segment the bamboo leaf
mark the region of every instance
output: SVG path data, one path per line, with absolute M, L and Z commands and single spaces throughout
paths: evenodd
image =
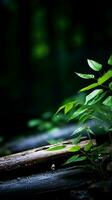
M 81 116 L 79 119 L 79 121 L 81 121 L 83 123 L 87 121 L 88 120 L 92 119 L 94 117 L 92 115 L 93 111 L 87 111 L 87 113 L 85 113 L 82 115 Z M 86 128 L 85 127 L 85 129 L 86 129 Z
M 112 56 L 111 54 L 108 60 L 108 64 L 111 65 L 112 65 Z
M 60 107 L 59 108 L 56 112 L 55 115 L 59 113 L 61 110 L 65 108 L 65 105 L 63 105 Z
M 108 70 L 102 77 L 98 78 L 98 85 L 101 85 L 102 84 L 112 77 L 112 70 Z
M 59 145 L 57 146 L 50 147 L 46 150 L 51 151 L 55 151 L 60 150 L 65 148 L 65 146 L 63 145 Z
M 71 134 L 73 135 L 78 133 L 84 130 L 85 130 L 85 126 L 82 126 L 78 128 Z
M 81 89 L 80 92 L 92 89 L 98 86 L 98 83 L 94 83 L 90 85 Z
M 106 93 L 107 92 L 103 92 L 103 93 L 96 96 L 87 103 L 88 105 L 92 105 L 98 103 L 99 102 L 105 97 Z
M 91 141 L 90 140 L 86 146 L 85 144 L 84 151 L 86 151 L 86 152 L 90 150 L 93 145 Z
M 93 79 L 94 77 L 94 75 L 92 74 L 87 74 L 77 73 L 75 72 L 78 76 L 84 79 Z
M 104 102 L 103 100 L 103 104 L 109 106 L 111 106 L 112 108 L 112 96 L 108 96 L 105 100 Z
M 71 152 L 76 152 L 80 150 L 80 146 L 79 145 L 75 145 L 68 150 Z
M 91 100 L 95 97 L 103 92 L 103 89 L 96 89 L 88 95 L 86 96 L 86 100 L 85 105 Z
M 87 108 L 80 107 L 80 108 L 73 113 L 70 119 L 73 119 L 79 117 L 79 115 L 83 114 L 86 110 L 87 112 Z
M 63 164 L 67 164 L 75 162 L 83 161 L 87 159 L 86 156 L 83 156 L 75 155 L 71 157 Z
M 87 60 L 89 67 L 95 71 L 100 71 L 102 68 L 102 64 L 99 63 L 95 61 L 88 59 Z
M 64 112 L 66 114 L 73 108 L 74 102 L 69 102 L 71 103 L 67 103 L 65 107 Z

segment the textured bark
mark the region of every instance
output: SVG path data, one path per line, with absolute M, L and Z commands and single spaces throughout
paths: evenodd
M 0 182 L 0 197 L 7 199 L 14 197 L 14 198 L 21 197 L 27 197 L 27 199 L 39 198 L 41 195 L 45 195 L 45 197 L 47 193 L 52 194 L 52 192 L 56 193 L 60 191 L 64 192 L 64 196 L 65 195 L 67 194 L 63 191 L 67 191 L 73 188 L 74 189 L 78 189 L 82 187 L 88 186 L 95 178 L 92 173 L 93 172 L 88 172 L 84 170 L 80 169 L 75 169 L 74 167 L 70 167 L 72 168 L 61 169 L 54 171 L 47 172 L 29 176 L 23 177 L 19 177 L 15 179 L 11 180 L 5 181 Z M 55 195 L 53 195 L 54 198 L 52 199 L 55 199 Z M 92 176 L 93 178 L 93 179 L 91 178 Z
M 30 150 L 24 151 L 19 153 L 13 154 L 6 156 L 0 158 L 0 175 L 2 175 L 6 173 L 7 172 L 12 172 L 16 170 L 29 169 L 32 167 L 36 166 L 36 170 L 39 170 L 44 163 L 47 167 L 47 163 L 52 163 L 61 162 L 61 165 L 63 160 L 63 159 L 73 154 L 73 152 L 71 152 L 70 153 L 69 148 L 73 146 L 74 145 L 70 142 L 72 141 L 67 141 L 63 142 L 63 144 L 64 146 L 65 144 L 65 148 L 55 151 L 48 151 L 48 148 L 53 146 L 54 145 L 45 146 L 38 148 L 37 148 Z M 89 140 L 84 140 L 86 141 L 81 141 L 79 144 L 82 149 L 86 144 L 87 144 Z M 95 144 L 95 140 L 93 140 L 94 145 Z

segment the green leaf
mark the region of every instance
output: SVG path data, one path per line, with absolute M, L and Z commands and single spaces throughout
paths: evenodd
M 110 90 L 112 90 L 112 82 L 110 82 L 109 85 Z
M 93 118 L 93 114 L 95 110 L 96 109 L 91 106 L 86 106 L 87 110 L 81 115 L 79 116 L 79 120 L 81 123 L 85 123 L 84 122 Z M 85 126 L 85 129 L 88 127 L 84 124 L 82 125 Z
M 88 95 L 86 96 L 86 100 L 85 105 L 92 99 L 103 92 L 103 89 L 97 89 L 95 90 Z
M 90 150 L 93 145 L 91 141 L 90 140 L 86 146 L 85 144 L 84 151 L 86 151 L 86 152 Z
M 75 155 L 71 157 L 63 164 L 67 164 L 75 162 L 83 161 L 87 159 L 86 156 L 83 156 Z
M 80 146 L 79 145 L 75 145 L 68 150 L 71 152 L 76 152 L 80 150 Z
M 93 118 L 92 113 L 94 112 L 92 111 L 87 111 L 87 112 L 80 116 L 79 121 L 83 123 Z M 85 129 L 86 129 L 86 128 L 85 127 Z
M 63 145 L 59 145 L 57 146 L 50 147 L 46 150 L 51 151 L 55 151 L 60 150 L 65 148 L 65 146 Z
M 108 60 L 108 64 L 111 65 L 112 65 L 112 55 L 111 55 Z
M 67 103 L 65 107 L 64 112 L 66 114 L 73 108 L 74 102 L 69 102 L 71 103 Z
M 73 119 L 79 117 L 79 115 L 83 114 L 86 110 L 87 112 L 87 108 L 80 107 L 78 110 L 73 113 L 70 119 Z
M 105 100 L 104 102 L 103 100 L 103 104 L 107 106 L 111 106 L 112 108 L 112 96 L 108 96 Z
M 86 79 L 93 79 L 94 77 L 94 75 L 92 74 L 86 74 L 78 73 L 74 72 L 80 77 Z
M 56 112 L 55 115 L 59 113 L 61 110 L 65 108 L 65 105 L 63 105 L 60 107 L 59 108 Z
M 69 100 L 69 103 L 68 101 L 66 102 L 60 107 L 59 108 L 55 114 L 55 115 L 60 112 L 60 111 L 64 109 L 64 112 L 65 114 L 71 110 L 73 106 L 77 103 L 76 100 L 72 101 Z
M 85 126 L 82 126 L 78 128 L 71 134 L 74 135 L 84 130 L 85 130 Z
M 95 104 L 99 102 L 105 97 L 106 93 L 107 92 L 103 92 L 103 93 L 96 96 L 90 101 L 86 104 L 88 105 L 92 105 Z
M 98 78 L 98 85 L 101 85 L 102 84 L 112 77 L 112 70 L 108 70 L 102 77 Z
M 88 59 L 87 60 L 89 67 L 95 71 L 100 71 L 102 68 L 102 64 L 99 63 L 95 61 Z
M 94 83 L 90 85 L 81 89 L 80 92 L 92 89 L 98 86 L 98 83 Z

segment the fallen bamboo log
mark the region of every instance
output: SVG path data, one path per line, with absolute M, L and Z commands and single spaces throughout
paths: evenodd
M 46 198 L 46 194 L 47 194 L 51 195 L 53 199 L 54 195 L 52 196 L 52 194 L 53 192 L 57 194 L 57 192 L 61 191 L 63 192 L 64 191 L 63 195 L 65 195 L 65 192 L 72 189 L 79 189 L 86 186 L 86 187 L 92 183 L 96 178 L 92 172 L 93 171 L 90 172 L 83 169 L 75 169 L 74 167 L 70 167 L 70 168 L 55 170 L 57 171 L 52 171 L 44 173 L 36 174 L 24 177 L 20 177 L 15 179 L 5 181 L 1 181 L 0 184 L 0 199 L 24 198 L 25 197 L 28 199 L 34 199 L 36 198 L 41 199 L 38 197 L 44 196 L 43 200 L 44 199 Z
M 0 175 L 2 175 L 6 173 L 7 172 L 22 171 L 22 169 L 29 169 L 33 167 L 36 167 L 37 172 L 45 163 L 46 167 L 48 162 L 49 163 L 51 164 L 55 162 L 55 163 L 60 161 L 62 165 L 63 159 L 64 159 L 73 154 L 74 153 L 69 151 L 70 147 L 75 146 L 70 142 L 72 141 L 66 141 L 62 143 L 61 142 L 61 146 L 63 143 L 64 148 L 56 151 L 48 151 L 49 147 L 53 147 L 53 145 L 44 146 L 42 147 L 29 150 L 14 154 L 13 154 L 6 156 L 0 158 Z M 85 141 L 81 141 L 78 145 L 82 148 L 90 141 L 88 140 L 83 140 Z M 93 138 L 93 144 L 96 144 L 96 142 Z
M 66 141 L 62 143 L 66 148 L 55 151 L 48 151 L 48 147 L 53 147 L 53 145 L 44 146 L 42 147 L 14 154 L 0 158 L 0 174 L 4 173 L 6 177 L 5 179 L 1 179 L 0 184 L 0 199 L 6 200 L 11 199 L 22 198 L 33 199 L 31 200 L 39 199 L 43 200 L 47 198 L 52 198 L 57 197 L 54 199 L 64 199 L 66 194 L 66 199 L 72 199 L 68 197 L 70 196 L 72 190 L 75 191 L 79 191 L 81 190 L 86 192 L 90 191 L 89 195 L 94 194 L 98 190 L 90 186 L 95 184 L 97 188 L 97 182 L 97 181 L 101 182 L 102 187 L 102 180 L 95 171 L 93 172 L 92 167 L 90 171 L 88 168 L 83 168 L 82 166 L 84 163 L 71 167 L 67 167 L 57 168 L 57 164 L 55 169 L 49 168 L 49 170 L 46 169 L 48 162 L 55 163 L 60 160 L 62 165 L 63 158 L 65 159 L 67 154 L 68 157 L 72 153 L 68 151 L 73 145 L 70 141 Z M 36 164 L 36 169 L 37 169 L 36 173 L 32 170 L 30 171 L 31 173 L 27 175 L 24 172 L 26 171 Z M 81 141 L 78 145 L 82 148 L 90 141 L 85 139 L 85 141 Z M 10 172 L 14 173 L 15 170 L 16 176 L 11 176 L 7 177 L 6 172 Z M 109 153 L 111 146 L 107 146 L 106 153 Z M 39 173 L 39 170 L 43 164 L 44 171 Z M 17 173 L 17 170 L 23 171 L 23 174 L 19 176 L 19 173 Z M 110 186 L 106 189 L 109 189 L 109 195 L 112 195 Z M 96 145 L 96 141 L 92 140 L 94 145 Z M 103 192 L 99 189 L 99 194 Z M 108 194 L 104 190 L 104 195 Z M 109 185 L 112 181 L 109 179 Z M 107 177 L 111 178 L 111 176 Z

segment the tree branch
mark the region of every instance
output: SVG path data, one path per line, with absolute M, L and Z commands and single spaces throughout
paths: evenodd
M 55 151 L 48 151 L 49 146 L 50 147 L 53 147 L 53 145 L 44 146 L 42 147 L 29 150 L 14 154 L 13 154 L 6 156 L 0 158 L 0 175 L 3 175 L 3 173 L 17 171 L 19 170 L 20 171 L 23 169 L 29 169 L 33 167 L 36 167 L 37 172 L 41 167 L 44 163 L 47 166 L 48 163 L 59 162 L 62 164 L 64 158 L 65 159 L 74 153 L 69 151 L 69 148 L 73 146 L 74 145 L 70 142 L 72 141 L 66 141 L 62 143 L 65 147 L 65 148 Z M 90 141 L 88 140 L 84 140 L 86 141 L 81 141 L 78 145 L 82 148 Z M 94 145 L 95 144 L 96 144 L 95 140 L 92 140 Z

